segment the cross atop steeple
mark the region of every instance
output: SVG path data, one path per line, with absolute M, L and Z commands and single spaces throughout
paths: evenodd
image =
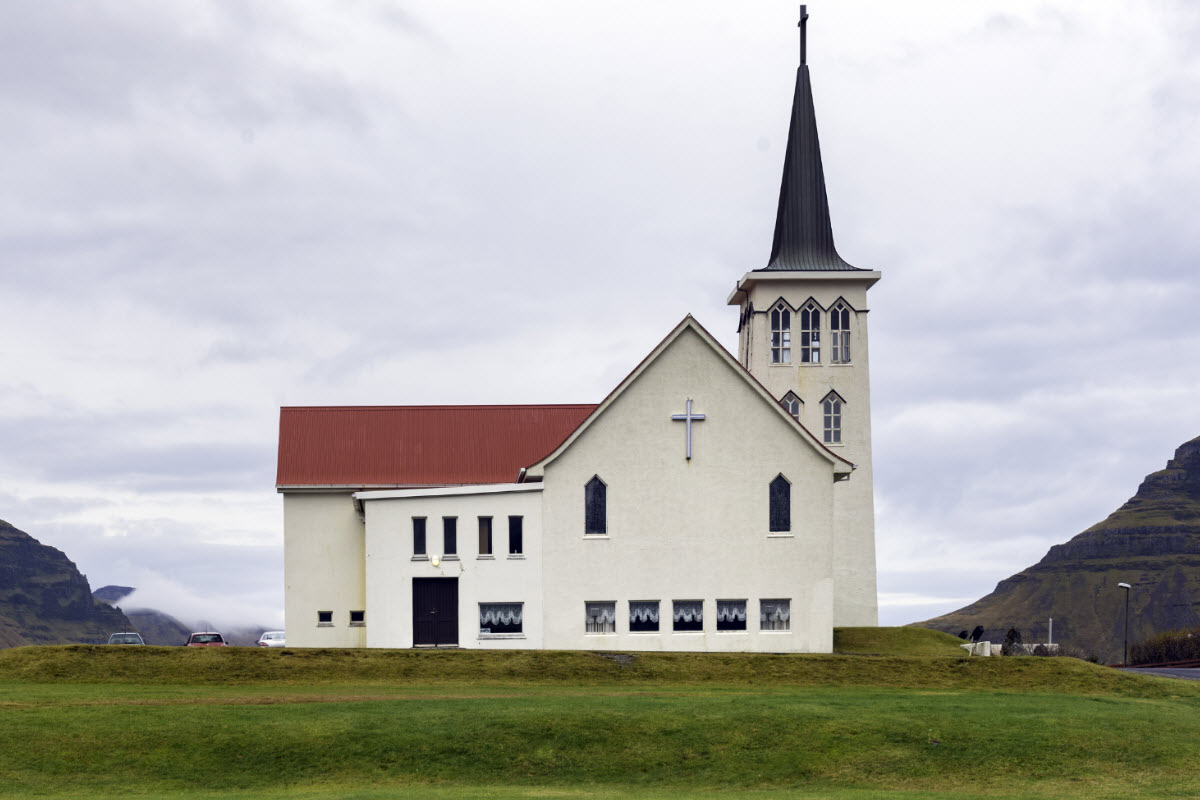
M 800 65 L 806 64 L 806 24 L 808 19 L 808 15 L 806 9 L 806 5 L 800 5 L 800 19 L 798 23 L 800 30 Z

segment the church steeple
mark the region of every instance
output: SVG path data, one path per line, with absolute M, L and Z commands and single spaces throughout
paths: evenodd
M 806 63 L 806 7 L 801 5 L 801 63 L 798 69 L 772 249 L 768 264 L 762 271 L 836 271 L 857 270 L 837 254 L 834 244 L 817 132 L 809 69 Z

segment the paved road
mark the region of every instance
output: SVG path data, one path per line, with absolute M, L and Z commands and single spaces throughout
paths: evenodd
M 1170 677 L 1191 680 L 1200 680 L 1200 668 L 1128 668 L 1126 671 L 1139 674 L 1146 674 L 1165 677 Z

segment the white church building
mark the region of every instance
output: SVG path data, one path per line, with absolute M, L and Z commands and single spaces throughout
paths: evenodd
M 807 64 L 798 69 L 773 245 L 767 264 L 740 277 L 727 302 L 738 308 L 739 353 L 728 353 L 699 322 L 688 315 L 597 405 L 334 407 L 281 408 L 277 484 L 284 506 L 286 639 L 294 647 L 439 647 L 697 651 L 830 652 L 834 627 L 877 625 L 866 292 L 881 274 L 847 264 L 834 249 Z

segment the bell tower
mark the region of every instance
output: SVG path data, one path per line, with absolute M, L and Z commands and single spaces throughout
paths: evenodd
M 835 250 L 816 125 L 809 69 L 806 63 L 806 6 L 801 6 L 801 61 L 797 74 L 771 253 L 766 266 L 744 274 L 727 300 L 740 309 L 738 359 L 824 446 L 856 466 L 850 477 L 834 486 L 834 626 L 873 626 L 878 625 L 871 448 L 867 292 L 881 277 L 879 272 L 850 266 Z

